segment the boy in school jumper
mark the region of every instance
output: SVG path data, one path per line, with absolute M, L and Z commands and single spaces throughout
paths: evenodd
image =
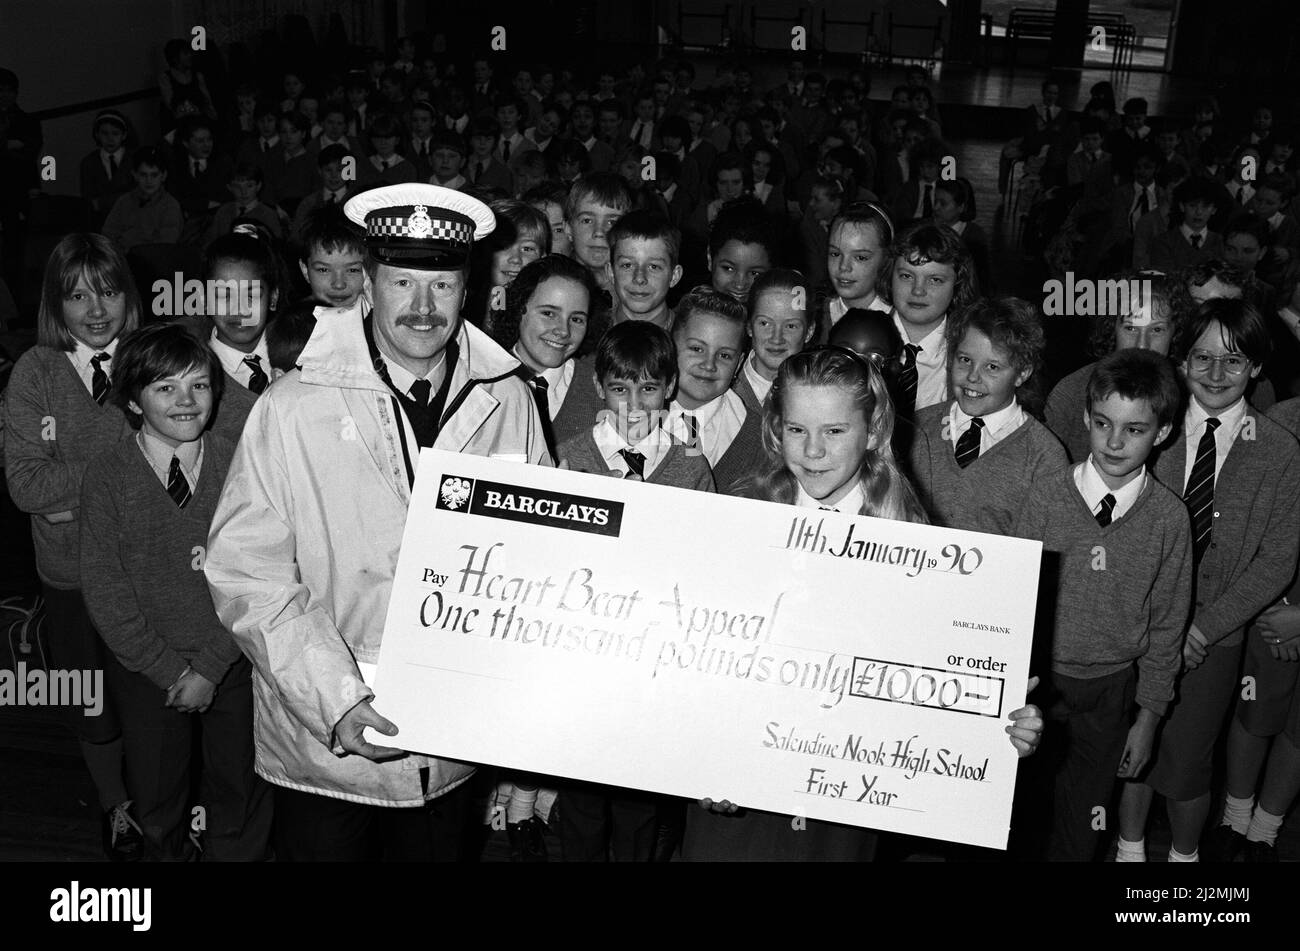
M 256 164 L 235 165 L 227 186 L 233 200 L 225 203 L 214 214 L 205 238 L 204 245 L 210 244 L 219 237 L 230 232 L 237 221 L 249 221 L 261 226 L 277 239 L 282 237 L 283 229 L 279 214 L 259 199 L 263 186 L 263 173 Z
M 669 292 L 680 280 L 682 270 L 678 262 L 681 234 L 661 216 L 642 209 L 622 215 L 608 230 L 606 238 L 609 248 L 604 274 L 614 301 L 610 323 L 645 321 L 671 333 L 674 316 L 666 303 Z M 555 417 L 556 440 L 561 443 L 589 428 L 603 409 L 604 401 L 595 388 L 594 352 L 578 359 L 575 366 L 573 383 Z M 592 215 L 601 214 L 597 208 L 589 208 Z M 589 259 L 595 257 L 590 248 L 585 253 Z M 616 192 L 610 201 L 618 200 Z
M 514 193 L 513 175 L 508 167 L 493 156 L 500 138 L 500 127 L 492 116 L 480 116 L 472 121 L 468 130 L 470 153 L 467 161 L 466 170 L 470 183 L 481 188 L 497 188 L 509 195 Z
M 1068 464 L 1063 447 L 1045 426 L 1027 413 L 1021 401 L 1030 378 L 1041 366 L 1045 340 L 1033 306 L 1019 299 L 1008 297 L 976 302 L 951 321 L 947 329 L 949 385 L 955 399 L 949 404 L 936 404 L 917 412 L 911 457 L 912 471 L 917 488 L 935 524 L 967 530 L 1009 535 L 1028 489 L 1036 481 Z
M 402 129 L 395 118 L 384 113 L 375 116 L 367 132 L 375 152 L 366 163 L 360 163 L 358 177 L 362 190 L 378 187 L 416 181 L 416 167 L 396 151 Z
M 1222 237 L 1208 228 L 1209 222 L 1216 211 L 1214 184 L 1202 178 L 1189 178 L 1180 184 L 1173 195 L 1173 206 L 1178 209 L 1181 222 L 1178 226 L 1154 237 L 1150 245 L 1150 263 L 1152 268 L 1167 272 L 1186 268 L 1212 258 L 1221 258 L 1224 252 Z
M 1295 573 L 1300 522 L 1300 447 L 1287 431 L 1253 409 L 1244 394 L 1269 354 L 1269 335 L 1262 315 L 1246 300 L 1216 299 L 1203 303 L 1183 327 L 1175 346 L 1190 395 L 1179 436 L 1162 452 L 1152 468 L 1158 480 L 1185 499 L 1192 522 L 1195 604 L 1184 648 L 1185 669 L 1151 772 L 1142 783 L 1129 783 L 1121 798 L 1119 860 L 1145 860 L 1144 828 L 1154 792 L 1165 796 L 1173 835 L 1169 861 L 1195 861 L 1210 806 L 1213 750 L 1239 683 L 1238 676 L 1245 626 L 1285 591 Z
M 677 349 L 677 391 L 664 426 L 693 451 L 701 453 L 711 466 L 718 492 L 730 493 L 766 459 L 762 444 L 762 414 L 751 411 L 740 396 L 731 388 L 745 354 L 747 313 L 743 304 L 703 285 L 687 293 L 677 305 L 674 338 Z
M 1088 384 L 1086 417 L 1091 451 L 1085 460 L 1034 482 L 1013 534 L 1042 541 L 1046 552 L 1055 553 L 1056 598 L 1051 651 L 1053 701 L 1046 714 L 1058 724 L 1047 734 L 1058 755 L 1046 759 L 1054 771 L 1053 817 L 1046 858 L 1053 861 L 1094 861 L 1100 837 L 1094 825 L 1094 807 L 1109 808 L 1116 778 L 1141 777 L 1151 758 L 1157 727 L 1173 698 L 1192 587 L 1191 533 L 1186 509 L 1177 497 L 1144 470 L 1151 451 L 1169 436 L 1182 398 L 1173 367 L 1159 354 L 1131 348 L 1114 354 L 1097 364 Z
M 165 189 L 168 174 L 164 160 L 156 149 L 145 147 L 132 155 L 132 173 L 136 186 L 132 191 L 119 197 L 113 205 L 102 228 L 103 233 L 126 253 L 140 245 L 155 244 L 175 244 L 180 240 L 183 226 L 183 214 L 179 201 Z
M 342 145 L 331 145 L 321 150 L 317 156 L 318 173 L 321 179 L 321 186 L 302 200 L 296 208 L 290 233 L 295 243 L 303 247 L 303 238 L 309 218 L 321 207 L 332 206 L 340 210 L 343 206 L 356 192 L 355 182 L 345 181 L 343 177 L 343 163 L 352 156 Z
M 605 406 L 598 423 L 560 445 L 559 454 L 572 470 L 707 492 L 715 491 L 712 474 L 704 458 L 663 427 L 664 408 L 676 382 L 677 364 L 673 342 L 666 331 L 647 321 L 626 321 L 607 330 L 594 352 L 597 389 Z M 605 861 L 611 853 L 614 861 L 652 861 L 656 855 L 656 834 L 666 807 L 680 811 L 682 804 L 666 796 L 576 782 L 565 784 L 559 792 L 560 835 L 565 861 Z
M 1239 692 L 1227 742 L 1227 787 L 1221 824 L 1211 833 L 1206 845 L 1206 860 L 1230 862 L 1242 855 L 1247 862 L 1277 862 L 1276 839 L 1284 818 L 1300 793 L 1300 641 L 1300 579 L 1296 578 L 1282 598 L 1259 616 L 1247 632 L 1243 676 L 1251 678 L 1255 690 Z M 1273 405 L 1267 415 L 1293 434 L 1300 432 L 1300 398 Z
M 91 204 L 94 226 L 99 228 L 118 198 L 130 192 L 135 184 L 127 151 L 125 146 L 128 130 L 125 118 L 116 110 L 107 110 L 97 115 L 93 127 L 93 136 L 97 147 L 82 159 L 79 171 L 80 195 Z
M 153 325 L 127 337 L 118 348 L 113 400 L 133 419 L 137 434 L 96 459 L 83 481 L 80 561 L 88 605 L 100 634 L 114 655 L 106 669 L 123 721 L 127 781 L 144 834 L 146 859 L 184 860 L 190 851 L 190 767 L 194 713 L 202 726 L 203 769 L 198 802 L 205 810 L 204 858 L 221 861 L 258 861 L 264 858 L 272 821 L 269 791 L 254 772 L 251 667 L 217 617 L 202 572 L 194 570 L 194 551 L 203 549 L 235 446 L 203 431 L 221 388 L 221 369 L 212 353 L 178 325 Z

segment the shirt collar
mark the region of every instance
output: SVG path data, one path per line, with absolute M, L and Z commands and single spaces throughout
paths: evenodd
M 261 335 L 254 350 L 248 354 L 227 345 L 218 339 L 215 327 L 211 332 L 209 338 L 209 344 L 211 348 L 217 355 L 227 373 L 234 376 L 246 357 L 256 355 L 260 357 L 262 369 L 269 377 L 270 371 L 270 363 L 265 332 Z
M 1077 484 L 1090 511 L 1098 509 L 1103 498 L 1109 494 L 1114 496 L 1116 501 L 1115 511 L 1128 511 L 1145 488 L 1147 477 L 1145 467 L 1140 467 L 1122 487 L 1113 490 L 1107 486 L 1090 453 L 1087 460 L 1079 465 L 1077 470 L 1079 477 Z
M 1245 418 L 1248 406 L 1244 395 L 1232 406 L 1218 413 L 1216 417 L 1220 422 L 1219 430 L 1225 432 L 1236 432 Z M 1185 415 L 1185 431 L 1188 436 L 1203 431 L 1209 414 L 1194 397 L 1190 397 Z
M 138 434 L 140 440 L 139 444 L 148 459 L 156 469 L 165 472 L 169 470 L 172 457 L 178 458 L 184 470 L 188 473 L 194 470 L 202 452 L 202 438 L 182 444 L 174 448 L 142 428 Z
M 796 480 L 797 496 L 795 503 L 797 507 L 814 509 L 829 508 L 845 514 L 860 514 L 865 503 L 865 496 L 860 481 L 856 482 L 850 492 L 833 506 L 826 506 L 818 500 L 810 496 Z
M 921 362 L 931 362 L 937 354 L 944 353 L 946 349 L 944 340 L 947 327 L 946 315 L 938 326 L 923 338 L 917 345 L 921 347 L 921 355 L 917 360 Z M 902 319 L 896 308 L 891 308 L 891 313 L 895 324 L 901 335 L 904 345 L 910 342 L 906 324 Z
M 675 399 L 672 404 L 670 415 L 678 416 L 691 415 L 695 417 L 698 425 L 702 428 L 708 425 L 724 406 L 730 405 L 731 401 L 741 399 L 729 388 L 719 396 L 707 403 L 693 410 L 686 410 Z
M 652 460 L 656 462 L 671 446 L 672 439 L 669 433 L 660 426 L 655 426 L 645 437 L 633 444 L 628 443 L 610 420 L 609 416 L 605 415 L 592 431 L 594 441 L 603 459 L 609 468 L 617 468 L 616 461 L 624 449 L 631 449 L 641 453 L 647 459 L 647 475 L 654 470 L 651 467 Z
M 1201 238 L 1202 247 L 1207 236 L 1208 228 L 1203 229 L 1198 232 L 1193 232 L 1185 223 L 1180 226 L 1180 231 L 1186 240 L 1190 241 L 1192 235 L 1199 235 Z
M 985 429 L 992 437 L 999 439 L 1023 423 L 1025 414 L 1017 400 L 1013 399 L 1006 407 L 982 417 Z M 951 423 L 950 428 L 954 441 L 967 429 L 973 418 L 963 411 L 958 400 L 953 399 L 950 416 Z
M 110 355 L 109 366 L 112 367 L 112 358 L 115 354 L 119 338 L 116 338 L 101 350 L 95 350 L 91 348 L 78 338 L 73 337 L 74 348 L 71 353 L 74 362 L 80 370 L 88 367 L 92 358 L 99 353 L 106 353 Z

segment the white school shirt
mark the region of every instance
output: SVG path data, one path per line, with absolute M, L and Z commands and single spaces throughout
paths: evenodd
M 851 307 L 840 297 L 833 297 L 828 306 L 828 311 L 832 327 L 839 322 Z M 884 301 L 878 293 L 868 305 L 862 309 L 879 311 L 885 313 L 892 313 L 893 309 L 892 305 Z
M 93 395 L 93 366 L 90 360 L 99 353 L 107 353 L 110 359 L 102 363 L 101 367 L 108 376 L 111 384 L 113 376 L 113 360 L 118 342 L 116 338 L 101 351 L 92 349 L 79 339 L 74 337 L 74 350 L 66 352 L 86 390 Z
M 1008 436 L 1024 423 L 1027 417 L 1017 400 L 1013 399 L 1009 405 L 995 412 L 983 416 L 984 425 L 980 435 L 980 455 L 984 454 L 999 442 Z M 958 441 L 969 427 L 973 418 L 962 410 L 959 402 L 954 398 L 948 416 L 948 439 L 955 451 Z
M 1199 244 L 1195 246 L 1204 249 L 1208 235 L 1208 227 L 1198 232 L 1193 232 L 1186 224 L 1180 225 L 1180 231 L 1183 237 L 1187 240 L 1189 244 L 1192 244 L 1191 238 L 1195 235 L 1199 235 L 1200 239 Z
M 1102 501 L 1107 494 L 1114 496 L 1115 504 L 1111 513 L 1112 521 L 1121 517 L 1130 510 L 1144 489 L 1147 477 L 1145 467 L 1140 467 L 1123 486 L 1114 490 L 1110 489 L 1103 480 L 1090 453 L 1087 460 L 1073 468 L 1074 483 L 1093 516 L 1100 513 Z
M 743 400 L 734 390 L 728 389 L 722 395 L 694 410 L 685 410 L 676 400 L 672 401 L 666 426 L 670 433 L 690 447 L 691 436 L 682 417 L 687 414 L 694 416 L 698 425 L 699 447 L 711 466 L 715 466 L 729 448 L 741 428 L 747 413 Z
M 797 497 L 795 503 L 796 507 L 816 509 L 828 509 L 847 514 L 859 514 L 865 502 L 865 496 L 859 480 L 845 497 L 833 506 L 827 506 L 820 501 L 810 496 L 796 480 Z
M 1148 197 L 1148 212 L 1158 209 L 1158 198 L 1154 182 L 1144 188 L 1134 181 L 1132 199 L 1129 210 L 1128 219 L 1130 227 L 1135 227 L 1138 219 L 1140 196 L 1145 192 Z
M 252 375 L 252 369 L 243 362 L 246 357 L 257 355 L 261 361 L 261 367 L 269 381 L 272 374 L 265 334 L 260 337 L 254 350 L 250 353 L 245 353 L 227 345 L 218 339 L 214 328 L 209 339 L 209 346 L 218 357 L 226 373 L 247 389 Z
M 174 448 L 150 434 L 143 431 L 137 432 L 137 444 L 163 486 L 168 486 L 171 460 L 174 455 L 179 461 L 182 472 L 192 493 L 196 491 L 203 458 L 203 439 L 181 444 Z
M 352 152 L 353 148 L 347 136 L 342 136 L 337 140 L 329 140 L 326 136 L 322 135 L 316 139 L 320 151 L 332 145 L 340 145 Z
M 1216 449 L 1214 478 L 1216 482 L 1229 452 L 1245 420 L 1248 406 L 1244 396 L 1232 406 L 1216 415 L 1221 422 L 1214 434 Z M 1184 417 L 1185 481 L 1183 491 L 1185 495 L 1187 482 L 1190 478 L 1200 442 L 1206 428 L 1206 421 L 1210 416 L 1192 396 Z
M 607 417 L 593 427 L 593 438 L 607 468 L 621 472 L 625 478 L 630 472 L 630 467 L 620 451 L 624 449 L 631 449 L 642 454 L 645 458 L 643 469 L 643 478 L 648 480 L 666 456 L 672 444 L 671 436 L 660 426 L 655 426 L 648 434 L 635 444 L 629 444 L 619 433 Z
M 559 367 L 546 369 L 539 375 L 547 382 L 547 393 L 548 413 L 552 421 L 556 418 L 574 378 L 575 370 L 575 360 L 571 358 L 566 360 Z M 511 353 L 523 363 L 517 343 Z
M 1253 197 L 1255 190 L 1254 186 L 1249 183 L 1238 182 L 1234 180 L 1230 182 L 1225 186 L 1229 192 L 1234 203 L 1244 204 L 1248 204 Z M 1245 196 L 1243 201 L 1241 196 L 1243 192 Z
M 928 182 L 922 181 L 918 183 L 918 200 L 912 216 L 915 220 L 923 217 L 924 206 L 927 189 L 929 189 L 932 210 L 933 206 L 936 182 Z
M 761 202 L 765 203 L 772 190 L 773 186 L 768 182 L 755 182 L 753 189 L 754 196 Z
M 915 410 L 946 401 L 949 397 L 947 375 L 947 348 L 946 335 L 947 321 L 945 317 L 938 326 L 917 344 L 921 349 L 916 358 L 918 377 Z M 892 317 L 905 345 L 911 342 L 907 332 L 907 326 L 896 310 L 892 309 Z
M 507 143 L 510 148 L 510 155 L 512 159 L 520 153 L 520 149 L 522 145 L 526 140 L 525 136 L 516 130 L 515 134 L 508 139 L 501 139 L 497 144 L 493 152 L 494 157 L 499 161 L 508 164 L 507 160 L 504 157 L 504 147 Z
M 774 381 L 766 379 L 757 371 L 755 358 L 752 354 L 744 363 L 742 372 L 761 405 L 764 402 Z

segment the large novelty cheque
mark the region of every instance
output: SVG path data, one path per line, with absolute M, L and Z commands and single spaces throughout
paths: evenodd
M 687 797 L 728 799 L 751 808 L 997 848 L 1006 846 L 1018 756 L 1003 729 L 1025 696 L 1041 547 L 1040 543 L 754 501 L 425 449 L 409 512 L 375 680 L 375 709 L 399 725 L 399 736 L 376 741 L 438 756 Z

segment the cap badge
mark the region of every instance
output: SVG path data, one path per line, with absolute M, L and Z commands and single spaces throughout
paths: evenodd
M 432 222 L 429 216 L 425 205 L 415 205 L 413 213 L 407 220 L 407 235 L 411 238 L 420 239 L 429 237 L 433 232 Z

